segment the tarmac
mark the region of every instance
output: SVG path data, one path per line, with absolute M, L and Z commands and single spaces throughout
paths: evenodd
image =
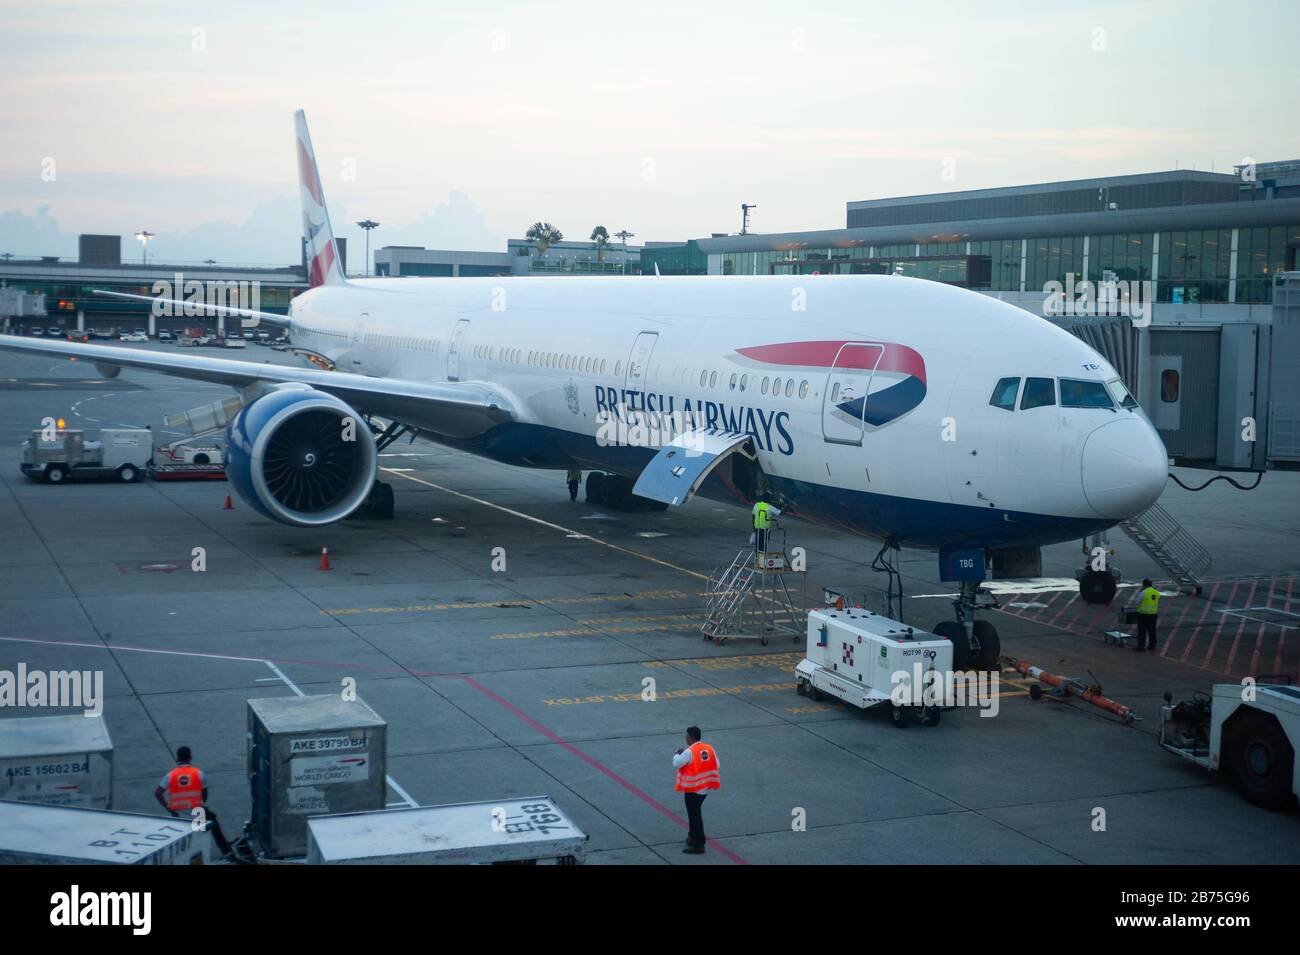
M 588 863 L 1248 864 L 1300 862 L 1300 815 L 1253 808 L 1215 776 L 1158 748 L 1155 738 L 1162 693 L 1181 699 L 1216 682 L 1273 674 L 1295 680 L 1299 669 L 1300 473 L 1272 472 L 1250 493 L 1218 482 L 1195 494 L 1170 484 L 1161 502 L 1215 557 L 1203 594 L 1165 597 L 1160 652 L 1137 655 L 1103 641 L 1130 589 L 1104 609 L 1081 604 L 1071 578 L 1082 557 L 1078 542 L 1044 550 L 1045 583 L 996 582 L 1001 609 L 989 613 L 1007 654 L 1064 674 L 1092 679 L 1143 718 L 1131 727 L 1080 701 L 1030 700 L 1025 679 L 1004 671 L 994 718 L 973 707 L 948 711 L 938 727 L 895 729 L 886 714 L 797 696 L 792 671 L 802 655 L 803 637 L 715 644 L 700 638 L 706 583 L 749 539 L 748 514 L 700 498 L 670 512 L 632 514 L 569 501 L 563 473 L 512 468 L 422 442 L 394 444 L 380 460 L 397 497 L 394 521 L 352 519 L 317 531 L 275 525 L 238 499 L 225 510 L 226 482 L 32 483 L 18 472 L 19 444 L 48 415 L 82 428 L 149 424 L 164 442 L 163 416 L 228 396 L 224 388 L 132 370 L 106 381 L 80 363 L 3 354 L 0 363 L 0 668 L 103 670 L 107 720 L 115 745 L 114 809 L 155 813 L 153 790 L 178 745 L 189 745 L 210 779 L 211 800 L 229 835 L 251 811 L 245 764 L 246 700 L 269 695 L 336 693 L 346 677 L 389 725 L 389 806 L 427 805 L 550 794 L 589 836 Z M 883 580 L 868 569 L 879 544 L 789 520 L 788 544 L 806 548 L 808 574 L 792 578 L 814 607 L 826 586 L 881 611 Z M 724 788 L 704 803 L 709 852 L 684 856 L 685 816 L 669 759 L 693 723 L 717 749 Z M 928 628 L 951 615 L 951 588 L 939 582 L 933 553 L 903 551 L 906 622 Z M 1117 531 L 1111 537 L 1126 583 L 1162 573 Z M 294 361 L 252 345 L 240 359 Z M 190 570 L 194 547 L 206 550 L 206 572 Z M 320 548 L 328 547 L 333 569 L 319 570 Z M 1180 470 L 1193 487 L 1210 475 Z M 10 708 L 0 718 L 44 715 Z

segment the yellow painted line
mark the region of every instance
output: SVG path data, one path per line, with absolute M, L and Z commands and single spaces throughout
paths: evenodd
M 731 687 L 702 687 L 658 692 L 655 697 L 659 700 L 685 698 L 700 698 L 742 694 L 748 692 L 791 691 L 795 687 L 793 682 L 763 684 L 750 684 Z M 551 698 L 542 700 L 547 705 L 572 705 L 615 702 L 637 702 L 643 700 L 641 691 L 610 695 L 597 695 L 569 698 Z
M 586 534 L 494 503 L 487 500 L 463 493 L 405 473 L 382 468 L 383 470 L 396 476 L 511 515 L 564 533 L 570 538 L 585 540 L 608 548 L 691 576 L 701 580 L 709 581 L 708 576 L 669 562 Z
M 721 657 L 707 657 L 660 661 L 644 661 L 643 666 L 653 668 L 688 665 L 707 670 L 722 670 L 752 668 L 769 668 L 780 667 L 793 669 L 796 664 L 803 659 L 803 653 L 786 652 L 782 653 L 761 654 Z
M 593 636 L 602 633 L 642 633 L 666 631 L 698 630 L 700 622 L 706 615 L 702 613 L 687 613 L 683 614 L 654 614 L 615 616 L 601 619 L 598 624 L 593 621 L 590 625 L 571 628 L 536 631 L 505 632 L 491 635 L 490 640 L 507 640 L 578 636 Z M 629 625 L 642 621 L 643 625 Z
M 338 616 L 367 613 L 402 613 L 465 609 L 483 609 L 499 607 L 503 604 L 545 608 L 554 605 L 591 604 L 632 600 L 675 599 L 698 596 L 687 591 L 667 590 L 637 592 L 633 594 L 615 594 L 536 598 L 520 597 L 502 598 L 484 601 L 470 601 L 388 607 L 325 609 L 320 612 L 325 615 Z

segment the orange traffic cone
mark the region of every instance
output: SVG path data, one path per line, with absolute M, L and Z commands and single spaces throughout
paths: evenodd
M 845 610 L 845 604 L 843 596 L 839 596 L 836 601 L 836 605 L 835 606 L 837 610 Z
M 329 558 L 327 547 L 322 547 L 319 569 L 323 571 L 328 571 L 332 569 Z
M 225 499 L 223 509 L 229 510 L 233 509 L 233 505 L 232 498 L 229 492 L 225 495 Z

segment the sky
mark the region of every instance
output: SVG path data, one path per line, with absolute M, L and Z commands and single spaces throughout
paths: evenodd
M 124 255 L 135 255 L 134 231 L 149 229 L 151 260 L 296 263 L 300 223 L 291 113 L 305 108 L 335 231 L 349 238 L 351 263 L 364 244 L 356 219 L 378 220 L 372 243 L 500 251 L 537 219 L 553 222 L 569 238 L 586 239 L 595 225 L 634 232 L 633 244 L 739 231 L 741 202 L 754 203 L 753 232 L 843 228 L 847 201 L 1185 168 L 1230 172 L 1236 162 L 1300 158 L 1300 78 L 1291 59 L 1299 34 L 1293 4 L 1279 0 L 1157 0 L 1122 3 L 993 2 L 662 2 L 616 3 L 390 2 L 94 2 L 0 2 L 0 253 L 74 256 L 79 232 L 124 234 Z

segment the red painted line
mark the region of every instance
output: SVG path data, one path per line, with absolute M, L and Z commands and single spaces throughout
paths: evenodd
M 1208 669 L 1210 660 L 1218 643 L 1221 632 L 1227 623 L 1228 615 L 1222 614 L 1221 621 L 1215 632 L 1202 664 Z M 1242 608 L 1252 605 L 1258 581 L 1252 581 L 1249 593 Z M 1234 650 L 1246 623 L 1246 617 L 1242 615 L 1233 645 Z M 1230 672 L 1231 654 L 1226 664 L 1228 668 L 1222 672 L 1226 673 Z
M 1193 604 L 1193 598 L 1189 595 L 1179 595 L 1182 602 L 1182 610 L 1176 622 L 1170 627 L 1166 629 L 1166 634 L 1160 653 L 1161 656 L 1165 656 L 1167 649 L 1171 642 L 1174 633 L 1179 629 Z
M 1077 594 L 1065 594 L 1066 598 L 1061 607 L 1053 618 L 1048 622 L 1048 626 L 1055 627 L 1057 622 L 1064 613 L 1078 597 Z M 1067 629 L 1062 627 L 1057 629 Z
M 1258 671 L 1257 666 L 1263 643 L 1264 637 L 1268 624 L 1261 622 L 1257 634 L 1256 644 L 1248 666 L 1247 676 L 1258 676 Z
M 690 829 L 687 821 L 655 799 L 613 771 L 560 737 L 551 730 L 502 697 L 485 687 L 469 676 L 462 674 L 459 678 L 509 711 L 547 738 L 594 768 L 621 786 L 661 814 L 684 829 Z M 711 837 L 708 842 L 726 858 L 738 865 L 748 864 L 744 859 Z
M 1077 603 L 1079 608 L 1069 622 L 1062 628 L 1083 636 L 1098 618 L 1094 605 L 1088 604 L 1081 599 L 1076 597 Z M 1084 629 L 1076 630 L 1076 626 L 1083 617 L 1088 617 Z
M 1195 627 L 1189 637 L 1188 643 L 1180 657 L 1180 662 L 1186 662 L 1200 632 L 1200 628 L 1213 605 L 1213 598 L 1207 600 L 1205 608 Z M 1231 604 L 1235 595 L 1240 582 L 1234 580 L 1232 593 L 1227 603 Z
M 1282 668 L 1283 652 L 1287 632 L 1284 628 L 1280 633 L 1272 671 L 1276 673 L 1280 673 Z M 1291 602 L 1291 596 L 1295 578 L 1291 576 L 1288 580 L 1287 595 L 1284 602 L 1288 607 Z

